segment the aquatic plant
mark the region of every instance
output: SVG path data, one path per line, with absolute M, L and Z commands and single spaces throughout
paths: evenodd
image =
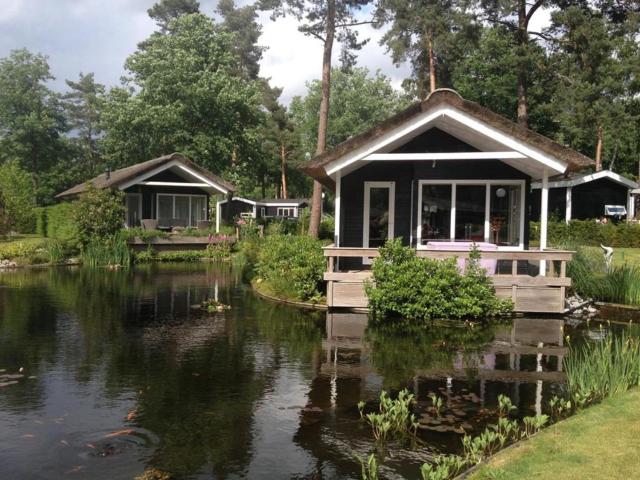
M 415 437 L 418 425 L 415 416 L 411 411 L 411 406 L 414 401 L 414 395 L 405 388 L 399 392 L 397 399 L 393 399 L 383 390 L 380 395 L 379 413 L 372 412 L 365 415 L 363 413 L 364 404 L 360 403 L 358 405 L 361 415 L 370 425 L 375 439 L 379 442 L 384 442 L 389 438 L 398 438 Z
M 539 414 L 534 416 L 528 416 L 523 418 L 523 423 L 524 429 L 521 433 L 522 438 L 528 438 L 532 435 L 536 433 L 548 423 L 549 419 L 548 415 L 543 414 Z
M 213 298 L 207 298 L 200 304 L 200 308 L 210 313 L 218 313 L 232 309 L 229 305 L 224 304 Z
M 430 398 L 432 403 L 432 407 L 435 413 L 438 418 L 441 416 L 441 412 L 443 404 L 443 399 L 437 395 L 433 393 L 429 395 L 429 399 Z
M 94 238 L 87 243 L 82 249 L 80 255 L 81 260 L 84 265 L 92 267 L 102 266 L 119 267 L 128 267 L 131 262 L 131 252 L 126 242 L 120 233 L 103 238 Z
M 554 395 L 549 401 L 548 403 L 552 418 L 555 422 L 559 420 L 565 416 L 571 413 L 572 408 L 572 404 L 570 400 L 564 399 Z
M 456 455 L 441 455 L 436 458 L 433 464 L 424 463 L 421 467 L 420 472 L 423 480 L 445 480 L 456 477 L 468 467 L 468 461 L 463 457 Z
M 570 344 L 570 353 L 564 360 L 564 365 L 569 393 L 575 407 L 580 408 L 625 391 L 632 387 L 640 384 L 640 340 L 625 333 L 621 335 L 613 336 L 609 335 L 604 340 L 596 342 L 587 342 L 575 346 Z
M 366 461 L 359 457 L 358 458 L 361 465 L 361 476 L 362 480 L 378 480 L 378 464 L 376 456 L 373 453 L 368 456 Z
M 517 409 L 513 404 L 510 398 L 504 395 L 500 394 L 498 397 L 498 411 L 499 417 L 505 417 L 509 415 L 513 411 Z

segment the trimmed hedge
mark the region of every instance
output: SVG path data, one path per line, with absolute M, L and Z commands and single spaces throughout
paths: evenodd
M 77 243 L 79 238 L 76 223 L 74 220 L 74 205 L 71 203 L 61 203 L 56 205 L 44 207 L 40 207 L 36 209 L 36 233 L 41 236 L 56 239 L 66 243 Z
M 624 222 L 618 224 L 610 223 L 603 224 L 590 220 L 572 220 L 567 224 L 562 221 L 549 221 L 548 226 L 548 244 L 554 246 L 569 244 L 592 246 L 597 246 L 601 244 L 614 247 L 640 247 L 640 224 Z M 540 222 L 530 222 L 530 240 L 539 242 L 540 234 Z

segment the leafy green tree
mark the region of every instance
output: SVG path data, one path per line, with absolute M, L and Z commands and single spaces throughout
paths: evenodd
M 315 152 L 317 156 L 327 149 L 327 140 L 331 83 L 331 66 L 333 47 L 336 40 L 342 43 L 342 52 L 341 59 L 344 66 L 351 67 L 354 62 L 353 51 L 362 47 L 366 42 L 359 41 L 357 32 L 354 27 L 363 23 L 372 23 L 368 21 L 362 22 L 356 18 L 356 13 L 371 2 L 369 0 L 262 0 L 261 4 L 264 9 L 273 10 L 272 19 L 279 16 L 292 15 L 300 22 L 299 31 L 320 40 L 323 45 L 322 74 L 322 92 L 319 113 L 316 147 Z M 321 216 L 322 192 L 322 185 L 314 180 L 313 188 L 309 234 L 314 238 L 318 238 Z
M 127 84 L 109 91 L 103 117 L 103 125 L 106 132 L 103 142 L 104 153 L 113 166 L 125 165 L 179 150 L 206 168 L 219 172 L 230 166 L 233 157 L 239 158 L 249 169 L 258 151 L 257 128 L 262 124 L 264 115 L 260 108 L 261 99 L 259 85 L 235 74 L 237 64 L 234 52 L 234 37 L 201 13 L 182 16 L 170 23 L 171 33 L 164 35 L 154 34 L 145 41 L 144 46 L 129 57 L 125 65 L 130 75 Z
M 534 0 L 530 2 L 526 0 L 480 0 L 478 7 L 482 9 L 485 19 L 493 25 L 499 25 L 509 29 L 514 35 L 514 50 L 517 60 L 516 70 L 517 86 L 517 122 L 524 126 L 528 126 L 528 87 L 531 79 L 529 69 L 531 61 L 530 35 L 529 26 L 533 16 L 541 7 L 550 6 L 552 0 Z
M 77 149 L 80 162 L 85 170 L 85 176 L 95 175 L 100 168 L 100 154 L 98 145 L 99 139 L 103 131 L 100 124 L 100 118 L 104 102 L 105 86 L 95 82 L 93 73 L 85 74 L 80 73 L 78 81 L 65 80 L 70 90 L 63 95 L 63 103 L 69 127 L 78 135 L 72 138 L 72 142 Z
M 452 80 L 453 86 L 463 97 L 476 102 L 512 120 L 517 121 L 517 66 L 519 60 L 513 47 L 513 33 L 502 26 L 483 28 L 477 48 L 470 52 L 458 63 L 453 71 Z M 558 127 L 550 119 L 548 100 L 555 87 L 555 79 L 545 50 L 537 45 L 530 45 L 530 57 L 529 72 L 531 79 L 528 89 L 529 105 L 528 114 L 530 127 L 534 130 L 553 137 Z
M 574 148 L 595 158 L 597 170 L 602 168 L 604 159 L 608 160 L 610 165 L 617 163 L 622 171 L 631 172 L 640 153 L 640 114 L 638 107 L 640 88 L 638 77 L 640 70 L 640 46 L 637 41 L 640 30 L 637 16 L 630 15 L 619 17 L 618 9 L 608 14 L 606 10 L 597 10 L 587 4 L 573 5 L 553 13 L 551 26 L 546 33 L 553 37 L 552 61 L 556 79 L 556 87 L 550 103 L 557 126 L 557 137 Z
M 101 240 L 115 235 L 123 226 L 126 209 L 124 203 L 124 193 L 118 190 L 104 189 L 98 189 L 89 184 L 87 189 L 74 204 L 74 220 L 76 224 L 80 240 L 83 245 L 87 245 L 93 240 Z
M 46 82 L 53 79 L 45 56 L 32 53 L 25 49 L 11 51 L 9 56 L 0 60 L 0 163 L 9 159 L 18 160 L 21 166 L 30 173 L 37 198 L 43 201 L 43 195 L 38 190 L 40 178 L 47 169 L 56 164 L 66 153 L 66 144 L 62 136 L 66 129 L 64 118 L 58 95 L 47 87 Z
M 261 27 L 257 20 L 257 5 L 247 5 L 237 8 L 234 0 L 219 0 L 217 7 L 217 11 L 223 19 L 222 27 L 233 33 L 235 36 L 234 48 L 239 62 L 239 69 L 241 73 L 253 80 L 258 78 L 260 67 L 259 63 L 262 58 L 265 48 L 257 44 L 261 33 Z
M 153 19 L 160 28 L 162 33 L 167 32 L 172 21 L 184 15 L 192 14 L 200 12 L 200 3 L 196 0 L 162 0 L 147 10 L 148 15 Z
M 389 78 L 378 71 L 373 76 L 364 66 L 347 72 L 335 68 L 332 73 L 332 89 L 333 105 L 329 113 L 329 126 L 327 134 L 327 147 L 330 148 L 354 135 L 362 132 L 387 118 L 408 105 L 409 99 L 394 89 Z M 290 109 L 300 151 L 299 157 L 312 150 L 315 143 L 315 133 L 318 128 L 319 119 L 317 114 L 322 95 L 322 84 L 318 79 L 307 83 L 307 94 L 303 97 L 296 97 L 291 101 Z
M 455 66 L 464 53 L 474 47 L 478 35 L 479 27 L 474 14 L 469 7 L 470 2 L 466 0 L 381 0 L 376 7 L 376 27 L 390 26 L 379 43 L 386 45 L 396 66 L 408 62 L 412 69 L 412 82 L 416 88 L 419 98 L 423 99 L 436 89 L 437 84 L 446 87 L 450 86 L 451 69 Z
M 12 231 L 27 232 L 31 232 L 34 226 L 35 216 L 34 217 L 35 198 L 33 192 L 33 185 L 29 173 L 22 168 L 17 160 L 8 160 L 0 165 L 0 235 L 5 235 Z

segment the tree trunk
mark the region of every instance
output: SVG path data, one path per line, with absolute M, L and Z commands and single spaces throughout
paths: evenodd
M 528 23 L 526 7 L 526 0 L 518 0 L 518 29 L 517 33 L 518 49 L 517 76 L 517 121 L 521 126 L 528 127 L 528 114 L 527 81 L 527 71 L 528 67 L 527 62 L 528 34 Z
M 596 132 L 596 141 L 595 164 L 595 168 L 596 172 L 602 170 L 602 159 L 603 137 L 603 126 L 598 124 Z
M 433 47 L 433 37 L 430 32 L 427 37 L 427 47 L 429 66 L 430 93 L 433 93 L 436 89 L 436 74 L 434 54 Z
M 316 155 L 323 153 L 326 149 L 326 143 L 328 123 L 330 92 L 330 84 L 332 48 L 334 42 L 336 5 L 334 0 L 327 0 L 326 35 L 324 45 L 322 72 L 322 93 L 319 116 L 319 121 L 317 141 Z M 309 235 L 313 238 L 318 238 L 319 227 L 321 218 L 322 198 L 322 185 L 316 180 L 314 180 L 309 231 Z
M 281 162 L 281 190 L 282 198 L 284 199 L 288 198 L 287 192 L 286 171 L 286 152 L 284 142 L 285 141 L 281 140 L 280 150 Z

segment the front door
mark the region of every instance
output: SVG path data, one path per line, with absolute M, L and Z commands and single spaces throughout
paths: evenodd
M 141 194 L 137 193 L 127 193 L 125 197 L 126 207 L 126 226 L 130 228 L 140 226 L 141 215 L 142 207 L 142 198 Z
M 394 239 L 394 212 L 395 182 L 365 182 L 364 195 L 363 247 L 368 248 L 377 248 L 384 245 L 388 239 Z M 363 259 L 363 263 L 370 263 L 371 259 L 367 257 Z

